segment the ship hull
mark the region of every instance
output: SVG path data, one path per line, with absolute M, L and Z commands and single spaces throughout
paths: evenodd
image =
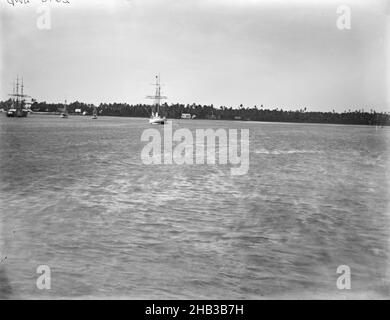
M 164 125 L 166 121 L 166 118 L 154 117 L 152 118 L 150 118 L 149 121 L 150 124 L 157 124 Z
M 7 117 L 27 117 L 28 113 L 28 111 L 26 110 L 9 110 L 7 113 Z

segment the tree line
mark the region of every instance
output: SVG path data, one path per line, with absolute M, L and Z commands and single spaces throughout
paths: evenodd
M 343 124 L 379 125 L 383 126 L 390 125 L 390 113 L 379 113 L 374 111 L 354 110 L 349 109 L 342 112 L 336 112 L 333 110 L 330 112 L 308 111 L 305 107 L 295 111 L 278 108 L 270 109 L 263 106 L 245 107 L 241 105 L 236 108 L 221 106 L 217 108 L 212 105 L 188 104 L 163 104 L 161 108 L 163 114 L 169 118 L 175 119 L 179 119 L 183 113 L 191 114 L 192 118 L 201 119 L 236 120 L 259 121 L 286 122 L 320 123 Z M 74 114 L 77 109 L 82 113 L 92 114 L 94 107 L 98 107 L 98 114 L 103 116 L 150 117 L 151 105 L 146 104 L 136 104 L 132 105 L 125 103 L 101 103 L 97 106 L 77 101 L 67 104 L 67 111 Z M 31 106 L 32 112 L 46 112 L 57 113 L 63 111 L 64 104 L 41 102 L 35 102 Z M 11 99 L 0 102 L 0 109 L 8 110 L 12 104 Z

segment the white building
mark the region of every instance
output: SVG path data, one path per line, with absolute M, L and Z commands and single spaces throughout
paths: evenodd
M 181 115 L 181 119 L 191 119 L 191 114 L 187 113 L 184 113 Z

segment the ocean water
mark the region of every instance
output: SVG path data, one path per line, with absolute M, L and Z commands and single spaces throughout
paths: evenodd
M 389 247 L 389 150 L 390 128 L 358 126 L 191 120 L 173 120 L 173 129 L 188 128 L 193 132 L 198 128 L 250 129 L 250 166 L 247 175 L 232 176 L 228 165 L 145 165 L 141 160 L 141 151 L 145 144 L 140 138 L 144 130 L 150 128 L 147 119 L 101 117 L 97 120 L 74 116 L 64 119 L 55 116 L 31 115 L 20 119 L 0 117 L 0 223 L 0 298 L 28 299 L 95 298 L 169 299 L 356 298 L 390 298 Z M 39 290 L 36 285 L 38 265 L 48 265 L 51 270 L 51 290 Z M 342 264 L 351 268 L 351 290 L 337 289 L 337 269 Z

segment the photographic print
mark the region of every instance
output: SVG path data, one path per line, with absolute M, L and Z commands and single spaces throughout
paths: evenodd
M 389 212 L 390 66 L 390 2 L 385 0 L 291 0 L 0 0 L 0 300 L 116 299 L 137 300 L 207 300 L 386 299 L 390 297 L 389 239 L 390 227 Z M 199 308 L 168 309 L 152 304 L 144 310 L 145 315 L 199 314 Z M 203 314 L 243 314 L 242 304 L 223 305 L 201 306 Z

